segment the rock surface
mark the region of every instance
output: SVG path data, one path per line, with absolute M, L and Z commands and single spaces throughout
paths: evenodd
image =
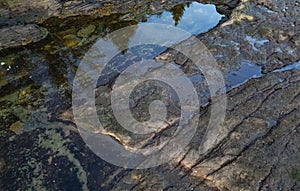
M 224 73 L 239 68 L 244 60 L 261 67 L 263 75 L 231 88 L 227 93 L 228 101 L 225 121 L 222 127 L 222 134 L 216 143 L 212 144 L 206 153 L 199 152 L 205 131 L 204 127 L 210 118 L 210 104 L 202 107 L 199 128 L 185 152 L 175 160 L 155 168 L 143 170 L 129 170 L 114 166 L 97 157 L 84 143 L 79 135 L 71 111 L 66 109 L 69 105 L 60 100 L 70 99 L 65 95 L 69 93 L 60 80 L 65 79 L 64 75 L 43 79 L 43 75 L 49 73 L 71 73 L 75 66 L 57 69 L 58 63 L 52 63 L 57 54 L 65 53 L 61 63 L 67 62 L 77 55 L 70 50 L 77 43 L 93 35 L 97 22 L 87 24 L 85 28 L 77 29 L 67 29 L 59 33 L 49 30 L 68 47 L 60 51 L 53 46 L 43 46 L 43 57 L 33 51 L 26 50 L 26 55 L 30 55 L 39 65 L 29 64 L 33 61 L 20 57 L 6 58 L 3 68 L 9 63 L 22 62 L 28 71 L 19 73 L 17 77 L 0 83 L 6 90 L 1 92 L 0 141 L 0 190 L 153 190 L 231 190 L 235 191 L 246 190 L 300 190 L 300 121 L 300 70 L 294 70 L 275 72 L 275 69 L 291 64 L 299 60 L 299 1 L 290 1 L 286 2 L 273 0 L 257 1 L 242 0 L 233 11 L 228 20 L 206 34 L 198 36 L 213 54 Z M 26 25 L 31 33 L 39 29 L 32 25 L 41 18 L 45 19 L 54 16 L 67 16 L 99 9 L 99 14 L 110 14 L 114 10 L 108 2 L 89 3 L 89 1 L 42 1 L 38 2 L 26 1 L 24 8 L 19 2 L 2 0 L 0 10 L 1 32 L 16 28 L 20 26 L 8 26 L 8 23 L 19 24 L 21 18 L 26 16 Z M 172 50 L 168 50 L 160 59 L 172 61 L 183 66 L 183 70 L 188 70 L 189 61 Z M 98 101 L 105 105 L 110 103 L 103 94 L 110 92 L 109 84 L 103 84 L 97 91 Z M 21 120 L 23 115 L 39 119 L 34 123 L 27 124 Z M 44 84 L 42 92 L 36 95 L 31 93 L 35 88 L 37 82 Z M 169 134 L 162 134 L 157 137 L 148 137 L 148 141 L 154 144 Z M 144 105 L 145 96 L 139 95 L 133 106 Z M 12 69 L 0 70 L 1 74 L 17 71 L 19 66 L 12 65 Z M 59 87 L 56 93 L 47 81 L 54 81 Z M 161 1 L 152 1 L 153 8 L 161 6 Z M 234 8 L 237 1 L 230 1 L 226 7 Z M 31 108 L 31 110 L 20 114 L 19 110 L 26 107 Z M 32 109 L 41 105 L 44 107 L 33 113 Z M 38 17 L 32 17 L 32 12 L 25 12 L 29 9 L 36 13 Z M 16 41 L 22 45 L 23 35 Z M 1 44 L 4 48 L 12 46 L 9 41 L 6 45 Z M 35 100 L 36 97 L 43 97 L 41 103 Z M 38 66 L 43 73 L 35 74 Z M 44 22 L 44 26 L 52 24 L 49 20 Z M 51 96 L 59 99 L 46 101 Z M 33 127 L 30 131 L 20 127 Z M 13 94 L 13 89 L 18 89 L 17 95 Z M 12 104 L 17 100 L 18 107 Z M 114 136 L 116 129 L 111 129 Z M 125 141 L 121 144 L 131 144 Z M 72 35 L 66 33 L 71 30 Z M 34 80 L 41 77 L 41 81 Z M 155 92 L 151 96 L 158 96 Z M 173 101 L 166 98 L 166 102 Z M 142 112 L 147 109 L 142 107 Z M 52 7 L 46 11 L 47 7 Z
M 299 31 L 300 27 L 299 22 L 300 21 L 299 14 L 299 1 L 291 1 L 284 3 L 276 1 L 254 1 L 242 0 L 239 4 L 233 11 L 229 20 L 223 23 L 218 27 L 212 30 L 211 32 L 199 35 L 199 39 L 205 44 L 217 60 L 223 72 L 226 72 L 238 67 L 243 61 L 248 61 L 254 64 L 262 67 L 262 73 L 267 73 L 300 60 L 299 39 L 300 41 Z M 181 55 L 171 51 L 167 52 L 168 56 L 164 56 L 164 59 L 168 61 L 174 60 L 178 64 L 183 65 L 185 60 L 182 55 Z
M 215 145 L 206 154 L 198 154 L 200 139 L 203 130 L 199 130 L 189 146 L 187 153 L 180 158 L 165 165 L 147 170 L 128 170 L 117 168 L 103 161 L 92 153 L 84 144 L 79 136 L 73 123 L 62 120 L 49 122 L 45 121 L 43 127 L 26 133 L 11 136 L 9 141 L 2 147 L 1 152 L 6 165 L 2 167 L 1 171 L 4 176 L 1 180 L 1 188 L 8 190 L 19 188 L 29 189 L 30 187 L 51 189 L 58 188 L 63 190 L 69 188 L 84 190 L 88 188 L 92 190 L 165 190 L 274 190 L 279 189 L 298 190 L 300 185 L 297 175 L 300 167 L 299 159 L 300 147 L 298 139 L 300 129 L 300 125 L 298 120 L 300 103 L 300 73 L 297 69 L 280 73 L 272 73 L 260 78 L 251 80 L 239 87 L 234 89 L 228 93 L 228 105 L 227 114 L 224 124 L 224 132 L 228 132 L 219 143 Z M 208 106 L 201 118 L 201 126 L 206 124 L 210 114 Z
M 295 1 L 291 1 L 284 3 L 277 1 L 242 1 L 231 15 L 231 19 L 227 22 L 222 24 L 220 28 L 213 32 L 214 39 L 211 45 L 216 52 L 217 53 L 222 55 L 222 51 L 227 55 L 233 55 L 223 59 L 221 63 L 234 65 L 242 60 L 249 60 L 254 63 L 263 67 L 263 73 L 267 73 L 299 60 L 299 20 L 299 2 Z M 209 38 L 209 34 L 203 36 L 206 42 Z M 224 46 L 231 50 L 227 54 Z M 221 47 L 217 44 L 224 45 Z
M 0 50 L 3 49 L 11 47 L 24 46 L 31 43 L 37 42 L 47 37 L 47 30 L 39 27 L 37 25 L 31 24 L 27 24 L 29 25 L 21 26 L 14 26 L 2 29 L 0 29 Z

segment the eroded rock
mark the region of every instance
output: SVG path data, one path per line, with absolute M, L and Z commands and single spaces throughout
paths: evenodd
M 210 117 L 210 105 L 201 108 L 200 122 L 198 130 L 192 141 L 184 153 L 178 158 L 166 164 L 152 169 L 138 170 L 128 170 L 116 167 L 104 161 L 91 152 L 84 144 L 78 133 L 70 112 L 49 116 L 45 113 L 37 112 L 36 116 L 39 120 L 38 124 L 28 124 L 39 128 L 23 132 L 9 130 L 10 124 L 6 120 L 15 121 L 19 120 L 17 116 L 8 116 L 14 120 L 0 117 L 1 127 L 0 189 L 5 190 L 29 189 L 62 190 L 176 190 L 300 190 L 299 178 L 300 166 L 299 124 L 300 108 L 300 72 L 296 70 L 281 72 L 270 72 L 275 69 L 294 62 L 299 59 L 298 10 L 297 1 L 282 2 L 278 1 L 251 1 L 243 0 L 236 9 L 229 20 L 213 30 L 199 37 L 207 46 L 216 58 L 223 71 L 230 71 L 240 65 L 240 61 L 246 59 L 264 67 L 265 75 L 259 78 L 252 79 L 228 92 L 228 101 L 227 114 L 219 141 L 211 145 L 209 150 L 204 153 L 198 152 L 203 140 L 201 140 L 206 131 L 205 127 Z M 64 5 L 70 8 L 80 7 L 84 10 L 90 10 L 94 5 L 84 3 L 80 1 L 67 1 Z M 168 61 L 173 60 L 184 66 L 187 59 L 170 52 L 164 59 Z M 100 95 L 111 90 L 106 86 L 102 86 L 99 94 L 105 106 L 109 105 L 108 98 Z M 159 134 L 158 138 L 148 137 L 147 142 L 159 143 L 160 138 L 168 138 L 168 134 Z M 132 103 L 133 107 L 145 104 L 142 94 Z M 5 6 L 16 6 L 6 2 Z M 91 35 L 89 29 L 85 35 Z M 167 103 L 173 100 L 165 99 Z M 129 144 L 124 141 L 120 144 Z M 108 129 L 113 131 L 117 129 Z

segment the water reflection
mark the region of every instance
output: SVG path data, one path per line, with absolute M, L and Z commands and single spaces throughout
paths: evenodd
M 210 29 L 216 26 L 220 21 L 224 15 L 219 14 L 216 9 L 215 5 L 207 4 L 203 4 L 195 2 L 190 2 L 188 3 L 180 4 L 173 7 L 165 11 L 158 15 L 150 15 L 147 22 L 152 23 L 157 23 L 174 25 L 189 32 L 193 34 L 197 34 L 206 32 Z
M 111 40 L 116 46 L 121 53 L 120 59 L 124 59 L 121 65 L 116 62 L 115 65 L 111 62 L 111 69 L 117 69 L 115 73 L 107 74 L 108 79 L 99 84 L 110 83 L 127 64 L 133 59 L 141 59 L 132 57 L 133 51 L 144 51 L 146 57 L 150 59 L 158 55 L 166 48 L 149 46 L 145 47 L 140 50 L 127 50 L 127 47 L 140 22 L 168 24 L 176 26 L 194 34 L 198 34 L 206 31 L 216 26 L 222 17 L 216 10 L 215 5 L 206 5 L 193 2 L 167 7 L 163 10 L 151 11 L 149 6 L 145 7 L 130 14 L 119 12 L 102 17 L 88 16 L 80 16 L 64 18 L 51 17 L 41 25 L 48 30 L 49 34 L 47 38 L 39 42 L 27 46 L 3 50 L 0 51 L 0 89 L 1 117 L 3 128 L 9 128 L 13 123 L 23 124 L 22 129 L 31 129 L 40 126 L 48 120 L 46 116 L 50 118 L 60 112 L 65 110 L 71 106 L 71 92 L 73 79 L 78 65 L 88 49 L 99 39 L 114 31 L 127 26 L 133 26 L 131 32 L 123 36 L 110 36 Z
M 177 5 L 170 9 L 171 14 L 172 12 L 173 19 L 175 23 L 175 26 L 177 26 L 181 18 L 184 14 L 185 8 L 185 6 L 189 7 L 190 3 L 186 3 L 188 4 L 183 4 Z

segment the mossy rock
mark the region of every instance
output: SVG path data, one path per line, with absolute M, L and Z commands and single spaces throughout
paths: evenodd
M 292 174 L 293 179 L 299 182 L 300 182 L 300 169 L 298 168 L 299 169 L 295 169 Z
M 10 8 L 14 6 L 14 4 L 18 3 L 18 0 L 1 0 L 2 5 L 6 7 L 9 7 Z
M 71 35 L 67 35 L 62 38 L 64 42 L 64 44 L 65 46 L 70 48 L 75 47 L 79 44 L 77 43 L 80 43 L 80 39 L 75 35 L 69 34 Z
M 258 29 L 258 33 L 263 37 L 271 33 L 272 32 L 272 28 L 267 26 L 263 26 Z
M 95 30 L 96 28 L 96 26 L 92 25 L 88 25 L 88 26 L 81 29 L 77 32 L 77 36 L 83 38 L 89 37 Z

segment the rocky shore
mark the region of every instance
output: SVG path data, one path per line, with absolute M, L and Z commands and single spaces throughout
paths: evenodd
M 79 134 L 68 103 L 60 111 L 49 114 L 46 109 L 41 112 L 36 112 L 37 123 L 27 125 L 39 127 L 31 130 L 22 129 L 23 125 L 15 114 L 6 116 L 6 112 L 18 112 L 14 109 L 8 110 L 13 104 L 1 100 L 3 116 L 0 116 L 1 131 L 0 144 L 0 190 L 7 190 L 169 190 L 199 190 L 261 191 L 278 190 L 300 190 L 300 73 L 299 69 L 280 71 L 276 70 L 300 61 L 300 2 L 296 0 L 289 1 L 269 0 L 246 0 L 214 1 L 198 1 L 204 3 L 215 3 L 219 11 L 227 15 L 228 19 L 206 33 L 197 36 L 209 49 L 223 72 L 239 70 L 244 60 L 261 69 L 261 75 L 229 88 L 227 93 L 228 103 L 225 120 L 222 129 L 223 133 L 217 143 L 211 146 L 207 152 L 199 153 L 204 131 L 199 128 L 185 152 L 176 159 L 167 164 L 150 169 L 140 170 L 129 170 L 114 166 L 97 157 L 84 143 Z M 52 24 L 51 19 L 61 19 L 76 16 L 90 16 L 102 18 L 113 13 L 122 13 L 121 21 L 128 22 L 134 18 L 135 22 L 142 21 L 144 13 L 142 7 L 150 7 L 148 14 L 160 12 L 164 6 L 169 6 L 186 1 L 69 1 L 48 0 L 32 2 L 28 0 L 16 1 L 0 0 L 0 52 L 14 47 L 33 46 L 46 39 L 49 34 L 57 34 L 46 27 Z M 167 50 L 159 58 L 166 62 L 173 61 L 184 69 L 189 65 L 189 60 L 174 50 Z M 70 36 L 80 40 L 91 36 L 96 27 L 92 23 L 80 31 L 75 29 Z M 211 104 L 202 107 L 199 127 L 209 122 Z M 18 82 L 15 89 L 34 80 L 34 72 L 30 73 L 30 79 L 25 72 L 18 76 Z M 9 100 L 16 99 L 10 95 L 11 91 L 3 91 L 1 97 L 10 96 Z M 100 87 L 98 91 L 109 92 L 109 84 Z M 63 43 L 70 48 L 76 43 L 67 39 Z M 54 37 L 63 39 L 67 36 L 62 32 Z M 38 57 L 34 57 L 37 61 L 54 64 Z M 46 46 L 42 50 L 56 52 L 53 48 Z M 12 81 L 1 83 L 1 89 Z M 68 68 L 62 71 L 70 74 L 72 69 Z M 99 96 L 100 101 L 106 103 L 105 98 Z M 60 91 L 56 96 L 64 99 Z M 42 70 L 48 72 L 47 67 L 43 65 Z M 19 92 L 18 98 L 26 96 Z M 55 93 L 42 94 L 46 97 Z M 164 138 L 159 136 L 153 142 Z M 50 80 L 57 81 L 62 80 L 60 78 Z M 71 58 L 67 51 L 66 58 Z M 25 104 L 19 99 L 20 105 Z M 34 71 L 35 67 L 29 68 Z
M 190 2 L 186 0 L 156 1 L 149 0 L 145 1 L 137 0 L 139 1 L 112 1 L 108 0 L 104 1 L 91 1 L 77 0 L 63 1 L 53 0 L 37 1 L 33 2 L 28 0 L 16 1 L 1 0 L 0 3 L 0 50 L 6 48 L 20 46 L 39 41 L 45 38 L 47 34 L 47 29 L 39 26 L 48 19 L 52 17 L 66 18 L 70 17 L 88 15 L 98 18 L 118 13 L 122 16 L 121 20 L 143 20 L 143 15 L 147 10 L 147 14 L 153 14 L 161 12 L 167 7 L 171 7 L 179 3 Z M 217 6 L 218 11 L 225 14 L 229 14 L 231 10 L 236 4 L 238 0 L 232 0 L 227 3 L 222 1 L 213 1 Z M 200 1 L 203 3 L 208 3 L 211 1 Z M 21 35 L 15 35 L 21 30 Z

